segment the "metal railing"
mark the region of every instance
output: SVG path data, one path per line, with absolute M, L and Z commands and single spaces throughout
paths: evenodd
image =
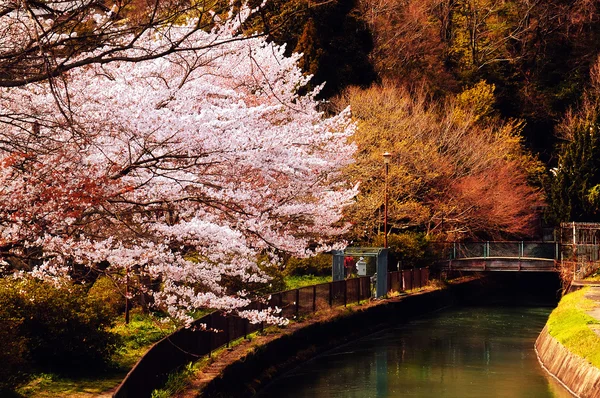
M 214 312 L 195 321 L 190 328 L 182 328 L 153 345 L 128 374 L 112 397 L 118 398 L 129 397 L 150 397 L 153 390 L 161 387 L 166 382 L 168 375 L 191 362 L 210 355 L 214 351 L 223 347 L 228 347 L 231 342 L 240 338 L 246 338 L 249 334 L 263 329 L 264 324 L 252 324 L 247 320 L 234 315 L 229 315 L 219 312 Z M 281 316 L 291 319 L 332 307 L 344 306 L 370 299 L 374 296 L 371 278 L 366 276 L 304 287 L 272 294 L 263 300 L 252 303 L 249 309 L 261 309 L 267 307 L 277 307 L 282 309 Z M 388 274 L 388 291 L 409 290 L 426 285 L 429 277 L 429 269 L 421 269 L 392 272 Z M 198 326 L 205 323 L 207 331 Z
M 470 258 L 521 258 L 560 259 L 560 244 L 553 242 L 517 241 L 488 241 L 484 242 L 432 242 L 431 245 L 433 255 L 440 259 L 452 260 Z
M 407 291 L 426 286 L 429 279 L 429 268 L 415 268 L 399 271 L 389 272 L 387 276 L 388 279 L 387 284 L 388 293 L 391 291 Z

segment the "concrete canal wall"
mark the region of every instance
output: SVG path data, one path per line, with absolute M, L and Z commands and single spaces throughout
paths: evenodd
M 249 397 L 276 377 L 305 361 L 327 350 L 398 323 L 405 322 L 421 315 L 441 309 L 489 291 L 489 284 L 482 278 L 451 285 L 444 289 L 420 292 L 409 295 L 386 300 L 372 305 L 358 306 L 327 319 L 315 321 L 305 320 L 292 331 L 288 332 L 284 331 L 269 341 L 256 346 L 234 361 L 221 367 L 216 375 L 198 383 L 179 396 L 186 397 Z
M 586 360 L 572 353 L 557 340 L 549 334 L 547 325 L 541 333 L 536 341 L 535 346 L 538 358 L 545 369 L 558 380 L 577 397 L 586 398 L 600 398 L 600 369 L 593 366 Z

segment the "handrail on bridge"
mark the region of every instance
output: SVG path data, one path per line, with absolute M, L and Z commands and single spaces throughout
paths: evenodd
M 438 250 L 439 258 L 442 259 L 452 260 L 474 258 L 486 259 L 491 258 L 546 259 L 551 260 L 560 260 L 560 246 L 558 242 L 524 241 L 485 241 L 483 242 L 431 242 L 432 248 Z

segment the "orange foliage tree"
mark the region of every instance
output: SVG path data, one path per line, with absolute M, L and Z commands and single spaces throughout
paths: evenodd
M 445 239 L 522 237 L 534 232 L 535 209 L 541 202 L 540 190 L 532 183 L 544 170 L 543 166 L 524 149 L 520 133 L 523 123 L 513 120 L 502 120 L 494 114 L 494 87 L 482 82 L 456 96 L 441 102 L 432 100 L 421 90 L 410 91 L 388 83 L 365 90 L 354 88 L 347 91 L 344 103 L 349 102 L 359 129 L 352 139 L 358 148 L 355 156 L 356 162 L 346 169 L 346 177 L 360 184 L 360 194 L 346 215 L 355 223 L 354 234 L 356 239 L 371 241 L 382 230 L 384 193 L 384 171 L 382 155 L 385 151 L 393 153 L 388 176 L 389 206 L 388 217 L 389 231 L 418 230 L 429 236 Z

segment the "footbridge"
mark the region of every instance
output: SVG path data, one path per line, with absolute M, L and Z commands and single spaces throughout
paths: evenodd
M 447 242 L 434 244 L 441 258 L 440 264 L 443 271 L 457 271 L 480 272 L 500 271 L 505 272 L 558 272 L 557 265 L 560 259 L 560 247 L 558 243 L 554 242 L 509 241 L 489 241 L 487 242 Z

